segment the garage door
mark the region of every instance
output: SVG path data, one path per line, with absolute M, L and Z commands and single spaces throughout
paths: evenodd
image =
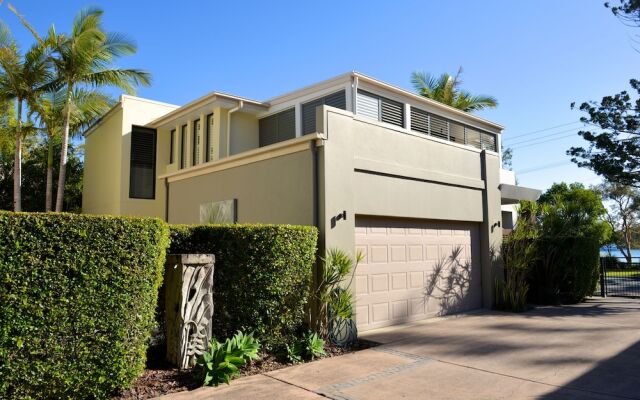
M 461 222 L 444 222 L 366 217 L 358 216 L 356 220 L 356 247 L 365 257 L 358 267 L 355 274 L 356 318 L 358 329 L 362 331 L 481 307 L 481 277 L 479 254 L 478 224 Z

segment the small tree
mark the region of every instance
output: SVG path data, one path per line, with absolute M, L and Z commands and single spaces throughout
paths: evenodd
M 640 229 L 640 191 L 632 187 L 613 183 L 605 183 L 595 187 L 602 195 L 608 206 L 606 218 L 612 229 L 612 235 L 611 240 L 618 250 L 622 253 L 626 260 L 629 266 L 632 262 L 632 253 L 631 251 L 635 244 L 634 240 L 637 236 Z

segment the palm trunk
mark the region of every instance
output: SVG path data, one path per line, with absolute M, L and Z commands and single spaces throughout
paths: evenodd
M 53 136 L 50 135 L 48 139 L 48 155 L 47 159 L 46 182 L 46 188 L 45 211 L 49 213 L 52 209 L 52 195 L 53 163 L 54 155 L 53 140 Z
M 70 127 L 70 105 L 72 90 L 71 85 L 68 85 L 67 91 L 66 104 L 64 123 L 64 128 L 62 137 L 61 150 L 59 174 L 57 191 L 56 202 L 56 211 L 61 213 L 63 206 L 64 191 L 66 175 L 67 157 L 69 133 Z
M 13 195 L 14 211 L 19 212 L 22 210 L 21 205 L 21 181 L 22 141 L 22 134 L 21 130 L 22 126 L 21 115 L 22 107 L 22 103 L 21 99 L 17 99 L 17 125 L 15 143 L 14 173 L 14 183 L 13 187 L 14 191 Z

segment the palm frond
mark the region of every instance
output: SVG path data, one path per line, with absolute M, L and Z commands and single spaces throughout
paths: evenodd
M 150 85 L 151 79 L 150 75 L 148 72 L 136 69 L 109 69 L 95 72 L 86 76 L 83 80 L 88 83 L 96 87 L 107 86 L 119 87 L 129 94 L 135 94 L 135 86 L 140 85 L 146 86 Z

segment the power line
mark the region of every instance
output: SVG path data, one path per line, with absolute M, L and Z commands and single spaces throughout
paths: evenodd
M 570 161 L 561 161 L 563 162 L 558 162 L 539 166 L 531 168 L 526 169 L 516 172 L 516 176 L 519 176 L 525 174 L 542 170 L 554 168 L 571 164 L 573 163 Z
M 513 139 L 533 134 L 547 131 L 562 127 L 571 125 L 579 123 L 581 123 L 581 121 L 573 121 L 575 122 L 571 122 L 554 126 L 538 130 L 525 133 L 514 136 L 508 137 L 508 139 Z M 505 140 L 507 139 L 506 137 Z
M 538 145 L 567 138 L 576 136 L 574 135 L 576 134 L 570 134 L 572 135 L 567 135 L 546 140 L 540 141 L 541 142 L 530 143 L 512 147 L 512 149 L 519 149 Z
M 538 140 L 543 139 L 548 137 L 552 137 L 564 133 L 577 131 L 580 128 L 572 128 L 570 129 L 564 130 L 548 134 L 533 138 L 519 141 L 512 143 L 505 144 L 507 147 L 520 145 L 520 144 Z

